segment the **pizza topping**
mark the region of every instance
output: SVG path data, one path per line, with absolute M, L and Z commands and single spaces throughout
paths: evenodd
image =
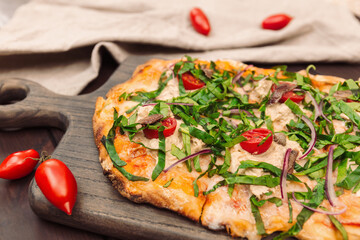
M 293 198 L 295 202 L 299 204 L 305 208 L 314 212 L 320 213 L 328 215 L 339 215 L 343 213 L 347 210 L 347 206 L 345 205 L 343 205 L 343 208 L 337 211 L 327 211 L 315 208 L 312 207 L 305 204 L 301 202 L 296 198 L 294 193 L 292 193 Z
M 274 133 L 274 139 L 273 137 L 274 142 L 275 142 L 283 146 L 287 145 L 286 144 L 286 135 L 284 133 L 278 132 L 280 133 Z
M 296 84 L 288 83 L 281 83 L 278 85 L 273 85 L 272 90 L 273 92 L 270 98 L 269 104 L 273 104 L 279 102 L 283 103 L 284 102 L 288 99 L 290 99 L 294 102 L 298 103 L 302 101 L 304 98 L 304 96 L 302 96 L 295 94 L 292 90 L 296 88 Z
M 243 149 L 252 154 L 260 154 L 266 152 L 270 147 L 273 140 L 273 135 L 271 131 L 267 129 L 262 128 L 258 128 L 258 129 L 249 130 L 240 135 L 242 135 L 248 140 L 240 142 L 240 145 Z
M 184 85 L 185 90 L 193 90 L 201 88 L 205 86 L 205 83 L 198 79 L 193 76 L 190 72 L 185 72 L 187 73 L 183 73 L 181 77 L 183 82 L 183 87 Z
M 240 80 L 242 76 L 245 72 L 247 70 L 251 67 L 253 67 L 253 65 L 247 65 L 245 68 L 240 71 L 233 77 L 232 84 L 234 84 L 238 82 L 239 82 L 240 85 L 241 87 L 242 83 L 238 81 L 240 81 Z
M 309 97 L 311 100 L 314 107 L 314 121 L 316 121 L 319 116 L 322 116 L 321 112 L 322 112 L 319 105 L 315 99 L 310 92 L 306 92 Z M 305 92 L 302 90 L 296 90 L 295 88 L 294 92 Z M 294 100 L 290 98 L 292 101 L 297 102 L 295 101 Z
M 287 202 L 288 200 L 288 198 L 286 188 L 286 179 L 288 171 L 289 163 L 289 159 L 291 151 L 291 148 L 288 148 L 286 152 L 284 158 L 284 160 L 281 174 L 280 181 L 281 196 L 284 202 Z
M 201 66 L 200 64 L 200 69 L 204 72 L 205 76 L 209 78 L 210 79 L 211 79 L 213 74 L 214 74 L 214 70 L 207 67 L 206 65 L 202 64 Z
M 138 119 L 138 123 L 145 125 L 150 124 L 156 123 L 157 122 L 163 118 L 164 116 L 161 114 L 155 114 L 151 115 L 147 117 L 143 118 L 139 120 Z
M 295 162 L 299 153 L 297 150 L 293 149 L 292 149 L 290 153 L 288 167 L 288 173 L 291 174 L 293 173 L 295 165 Z
M 350 96 L 354 95 L 353 94 L 351 90 L 344 90 L 342 91 L 337 91 L 333 94 L 333 98 L 334 97 L 338 100 L 347 100 Z
M 159 138 L 159 130 L 160 126 L 164 126 L 164 128 L 163 133 L 164 137 L 168 137 L 174 134 L 177 124 L 177 122 L 175 118 L 173 118 L 169 117 L 161 121 L 159 125 L 149 126 L 143 130 L 145 137 L 149 138 L 147 139 Z
M 328 160 L 326 173 L 325 184 L 325 192 L 328 200 L 332 207 L 338 204 L 335 193 L 334 187 L 333 185 L 332 174 L 333 168 L 332 170 L 333 162 L 333 154 L 335 146 L 336 145 L 333 145 L 329 147 Z
M 164 172 L 167 172 L 168 171 L 172 168 L 180 163 L 187 161 L 189 159 L 191 159 L 199 155 L 203 154 L 207 154 L 212 152 L 212 150 L 210 149 L 204 149 L 200 151 L 193 154 L 187 156 L 181 159 L 174 163 L 164 170 Z

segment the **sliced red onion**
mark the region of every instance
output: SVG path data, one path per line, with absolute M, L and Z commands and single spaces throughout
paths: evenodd
M 187 160 L 195 157 L 199 155 L 204 154 L 210 153 L 213 151 L 210 149 L 204 149 L 200 151 L 192 154 L 184 158 L 179 160 L 171 165 L 162 172 L 166 172 L 165 173 L 168 171 L 173 167 L 178 164 L 183 162 Z
M 297 199 L 296 198 L 294 192 L 292 192 L 292 194 L 294 201 L 305 208 L 306 208 L 310 210 L 315 212 L 324 214 L 329 215 L 339 215 L 343 213 L 347 210 L 347 206 L 345 204 L 343 208 L 344 209 L 342 209 L 338 211 L 333 212 L 327 211 L 322 210 L 313 208 L 306 205 L 302 203 Z
M 232 81 L 232 84 L 234 84 L 238 81 L 239 81 L 241 77 L 246 70 L 251 67 L 253 67 L 253 65 L 247 65 L 246 67 L 235 75 Z
M 288 170 L 289 159 L 291 151 L 291 148 L 288 148 L 285 154 L 282 169 L 280 180 L 280 184 L 281 196 L 283 201 L 286 202 L 288 201 L 288 198 L 286 188 L 286 181 Z
M 164 104 L 171 105 L 181 105 L 188 106 L 192 106 L 195 104 L 187 103 L 166 103 Z M 142 105 L 142 107 L 149 106 L 154 106 L 158 103 L 149 103 Z
M 320 114 L 325 120 L 331 124 L 331 122 L 325 115 L 322 110 L 323 109 L 323 105 L 324 103 L 323 99 L 322 99 L 319 105 L 320 113 Z
M 329 149 L 328 158 L 328 162 L 326 175 L 325 182 L 325 190 L 327 198 L 331 206 L 335 206 L 336 203 L 337 205 L 337 200 L 334 188 L 332 176 L 333 160 L 333 156 L 334 148 L 336 147 L 335 145 L 331 145 Z
M 305 153 L 298 159 L 302 159 L 304 158 L 311 152 L 315 145 L 317 137 L 316 136 L 316 131 L 314 126 L 311 120 L 305 116 L 302 116 L 301 119 L 307 124 L 311 131 L 311 141 L 310 141 L 308 146 L 309 146 Z
M 314 115 L 314 120 L 315 122 L 320 115 L 321 115 L 321 111 L 319 105 L 315 99 L 310 92 L 306 92 L 307 93 L 311 100 L 313 105 L 314 105 L 314 109 L 315 113 L 314 112 L 315 117 Z M 304 91 L 300 89 L 295 89 L 292 91 L 297 92 L 304 92 L 306 91 Z

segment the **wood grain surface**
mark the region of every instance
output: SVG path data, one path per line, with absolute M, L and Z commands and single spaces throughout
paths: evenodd
M 34 182 L 31 183 L 29 190 L 29 197 L 31 205 L 36 214 L 45 219 L 70 226 L 117 238 L 128 239 L 232 239 L 222 232 L 213 232 L 202 227 L 198 224 L 167 210 L 159 209 L 146 204 L 135 204 L 121 197 L 112 187 L 110 183 L 103 174 L 98 159 L 98 153 L 93 140 L 91 121 L 94 109 L 94 103 L 97 96 L 105 96 L 106 92 L 114 85 L 128 79 L 137 65 L 144 63 L 150 57 L 131 57 L 121 65 L 107 83 L 93 93 L 74 97 L 57 95 L 32 82 L 16 79 L 0 81 L 0 105 L 0 129 L 9 128 L 53 126 L 64 130 L 65 134 L 52 155 L 66 163 L 75 175 L 79 188 L 78 200 L 75 206 L 73 216 L 67 216 L 62 212 L 53 207 L 44 197 Z M 320 64 L 316 70 L 322 74 L 334 75 L 357 79 L 360 75 L 360 66 L 341 64 Z M 8 182 L 6 194 L 10 194 L 17 182 Z M 304 69 L 305 64 L 291 65 L 290 70 Z M 49 144 L 42 142 L 38 143 L 32 142 L 29 147 L 36 145 Z M 18 214 L 28 210 L 19 206 Z M 13 104 L 5 104 L 14 100 L 23 100 Z M 36 131 L 41 133 L 36 127 L 26 131 Z M 31 181 L 30 177 L 17 181 Z M 99 236 L 94 235 L 94 240 Z M 13 99 L 9 96 L 17 96 Z M 82 232 L 77 236 L 80 238 Z

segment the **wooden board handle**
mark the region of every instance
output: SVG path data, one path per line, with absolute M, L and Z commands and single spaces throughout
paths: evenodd
M 68 96 L 64 96 L 58 95 L 50 91 L 38 84 L 34 82 L 26 80 L 13 78 L 9 79 L 0 80 L 0 128 L 16 128 L 40 126 L 48 126 L 57 127 L 65 130 L 68 125 L 68 117 L 54 104 L 64 99 L 68 99 Z

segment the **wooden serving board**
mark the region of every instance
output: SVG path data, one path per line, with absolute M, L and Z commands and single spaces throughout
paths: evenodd
M 62 161 L 71 169 L 78 183 L 78 195 L 72 216 L 68 216 L 49 203 L 33 180 L 29 188 L 30 205 L 35 213 L 42 218 L 62 224 L 121 239 L 197 239 L 202 240 L 215 239 L 232 239 L 224 232 L 214 232 L 203 227 L 199 224 L 168 210 L 157 208 L 147 204 L 136 204 L 123 197 L 112 187 L 111 183 L 103 174 L 98 158 L 98 151 L 93 140 L 92 121 L 96 98 L 100 96 L 104 97 L 110 88 L 129 79 L 137 66 L 146 62 L 150 57 L 130 57 L 120 66 L 106 83 L 99 89 L 91 94 L 78 96 L 65 96 L 56 94 L 31 81 L 16 79 L 9 79 L 0 81 L 0 103 L 16 96 L 24 99 L 14 104 L 0 106 L 0 128 L 16 128 L 40 126 L 49 126 L 61 128 L 66 131 L 62 139 L 52 156 Z

